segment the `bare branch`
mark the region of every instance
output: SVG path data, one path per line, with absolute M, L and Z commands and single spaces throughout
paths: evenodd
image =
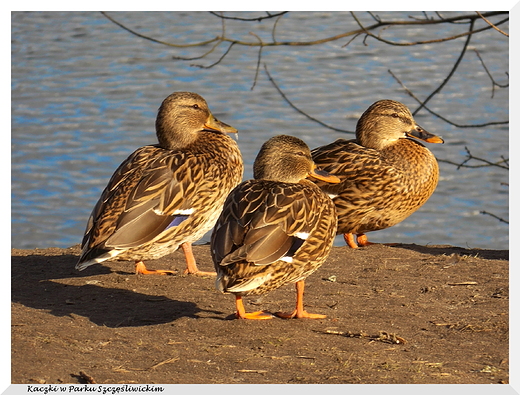
M 261 59 L 261 57 L 263 46 L 260 46 L 258 53 L 257 65 L 256 68 L 254 80 L 251 90 L 253 90 L 256 85 L 257 80 L 258 78 L 259 70 Z M 261 44 L 262 42 L 262 41 L 260 37 L 254 33 L 252 32 L 249 33 L 253 35 L 258 39 Z
M 470 151 L 466 146 L 465 148 L 466 152 L 466 156 L 465 160 L 461 163 L 456 163 L 451 161 L 439 159 L 438 161 L 445 163 L 456 165 L 458 170 L 461 168 L 477 168 L 488 167 L 493 166 L 509 170 L 509 159 L 507 159 L 502 156 L 502 160 L 496 162 L 492 162 L 485 159 L 473 156 Z M 470 160 L 474 160 L 479 161 L 485 163 L 478 165 L 466 165 Z
M 469 34 L 464 45 L 460 54 L 454 65 L 448 75 L 444 80 L 439 87 L 434 90 L 420 105 L 413 113 L 415 116 L 433 96 L 440 92 L 443 87 L 444 87 L 455 72 L 463 58 L 472 36 L 473 35 Z M 474 24 L 474 20 L 472 20 L 469 29 L 469 33 L 471 33 L 473 29 Z
M 216 37 L 210 40 L 191 44 L 174 44 L 155 39 L 138 33 L 118 22 L 104 12 L 101 13 L 114 23 L 131 33 L 137 36 L 154 42 L 173 47 L 188 47 L 205 45 L 217 41 L 228 42 L 244 46 L 310 46 L 335 41 L 346 37 L 359 35 L 365 33 L 383 42 L 393 45 L 418 45 L 427 43 L 440 42 L 451 40 L 471 34 L 476 33 L 493 28 L 490 26 L 471 32 L 429 41 L 404 43 L 396 43 L 382 39 L 369 32 L 384 26 L 430 25 L 446 23 L 458 21 L 471 21 L 481 16 L 473 14 L 469 14 L 450 18 L 442 19 L 414 20 L 410 21 L 380 21 L 379 18 L 377 23 L 333 36 L 315 40 L 307 41 L 285 41 L 281 42 L 275 41 L 262 43 L 230 39 L 224 35 L 220 37 Z M 503 10 L 481 14 L 486 17 L 504 14 L 509 14 Z M 509 17 L 494 24 L 497 26 L 509 20 Z M 360 23 L 353 13 L 351 13 L 358 23 Z M 223 17 L 215 13 L 211 13 L 221 18 Z
M 501 222 L 503 222 L 507 224 L 510 222 L 502 218 L 497 216 L 497 215 L 490 213 L 486 211 L 480 211 L 481 214 L 489 215 L 493 217 Z
M 157 43 L 168 46 L 173 47 L 183 48 L 200 46 L 208 44 L 220 40 L 220 38 L 216 37 L 213 39 L 196 43 L 186 44 L 174 44 L 155 39 L 151 37 L 143 35 L 139 33 L 134 31 L 117 21 L 111 17 L 105 12 L 101 11 L 101 14 L 105 16 L 109 20 L 132 34 L 144 39 Z
M 497 86 L 501 88 L 505 88 L 509 87 L 509 84 L 504 84 L 502 85 L 497 83 L 492 76 L 485 64 L 477 49 L 473 49 L 479 59 L 483 67 L 486 72 L 492 83 L 492 91 L 491 98 L 495 97 L 494 96 L 495 86 Z M 508 76 L 507 72 L 506 75 Z
M 262 20 L 276 18 L 284 15 L 289 12 L 288 11 L 280 12 L 275 14 L 271 14 L 267 12 L 267 16 L 254 18 L 245 18 L 235 17 L 225 16 L 221 13 L 220 15 L 215 12 L 210 11 L 210 14 L 214 15 L 220 18 L 225 19 L 233 20 L 244 21 L 248 22 L 255 21 L 261 22 Z
M 508 37 L 509 37 L 509 34 L 506 33 L 500 29 L 495 25 L 492 23 L 478 11 L 475 12 L 487 23 L 493 28 L 502 34 Z
M 428 111 L 428 112 L 449 124 L 461 128 L 482 127 L 494 125 L 502 125 L 509 124 L 509 121 L 494 122 L 490 122 L 481 124 L 458 124 L 449 120 L 446 118 L 435 112 L 428 107 L 424 105 L 420 99 L 410 90 L 406 87 L 400 79 L 390 70 L 388 71 L 392 76 L 403 88 L 406 92 L 420 104 L 422 104 L 424 109 Z
M 273 24 L 272 34 L 272 38 L 273 42 L 276 42 L 275 34 L 276 28 L 278 24 L 278 23 L 281 19 L 282 16 L 280 15 L 275 21 L 274 26 Z
M 195 64 L 191 64 L 191 66 L 201 68 L 208 69 L 213 67 L 220 63 L 229 52 L 236 43 L 232 42 L 229 46 L 227 50 L 225 52 L 217 61 L 212 64 L 208 66 L 201 65 Z
M 483 28 L 468 32 L 448 37 L 441 38 L 432 40 L 418 41 L 414 42 L 404 42 L 400 43 L 384 39 L 370 32 L 370 31 L 376 28 L 385 25 L 401 25 L 406 24 L 401 22 L 391 22 L 383 23 L 383 22 L 367 27 L 363 26 L 360 20 L 355 16 L 354 12 L 351 12 L 351 14 L 362 30 L 366 35 L 371 37 L 377 40 L 390 45 L 401 46 L 411 46 L 427 44 L 432 43 L 438 43 L 452 40 L 469 35 L 481 32 L 489 29 L 492 27 L 488 26 Z M 415 24 L 419 23 L 422 24 L 443 23 L 449 21 L 446 19 L 441 22 L 436 20 L 412 21 L 408 24 Z M 506 18 L 495 25 L 502 24 L 509 20 L 509 18 Z M 470 22 L 475 20 L 470 18 Z
M 270 81 L 283 98 L 292 108 L 309 119 L 325 127 L 335 131 L 346 133 L 350 133 L 354 134 L 356 132 L 336 128 L 332 126 L 328 125 L 317 119 L 313 117 L 301 110 L 292 103 L 283 92 L 279 87 L 271 76 L 267 68 L 267 64 L 264 64 L 264 68 L 267 75 Z

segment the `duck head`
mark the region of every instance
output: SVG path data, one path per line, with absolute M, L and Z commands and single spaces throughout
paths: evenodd
M 188 92 L 175 92 L 167 97 L 162 103 L 159 109 L 156 121 L 156 132 L 160 147 L 171 149 L 181 149 L 195 142 L 201 131 L 209 131 L 219 133 L 238 133 L 236 129 L 216 119 L 211 113 L 205 100 L 199 94 Z
M 374 103 L 363 113 L 356 126 L 356 136 L 358 143 L 368 148 L 380 150 L 394 143 L 403 138 L 416 138 L 431 143 L 444 143 L 443 139 L 424 130 L 414 119 L 408 107 L 401 103 L 393 100 L 381 100 Z
M 311 157 L 310 150 L 306 143 L 300 139 L 293 136 L 283 135 L 279 135 L 271 138 L 263 144 L 258 154 L 253 167 L 255 179 L 261 179 L 282 182 L 293 183 L 297 183 L 306 178 L 310 177 L 332 183 L 339 183 L 340 181 L 337 177 L 317 168 Z

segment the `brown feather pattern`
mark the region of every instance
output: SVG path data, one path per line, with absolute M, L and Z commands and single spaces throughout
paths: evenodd
M 336 218 L 334 205 L 328 196 L 313 183 L 304 179 L 296 183 L 261 179 L 244 181 L 230 193 L 224 205 L 223 211 L 213 231 L 211 241 L 211 251 L 217 274 L 217 288 L 224 292 L 230 292 L 241 295 L 262 294 L 290 282 L 295 282 L 305 278 L 319 268 L 326 259 L 331 249 L 336 229 Z M 312 163 L 309 150 L 309 157 L 302 160 Z
M 94 208 L 88 222 L 82 244 L 82 251 L 77 268 L 82 269 L 89 265 L 116 256 L 121 259 L 143 260 L 157 258 L 174 251 L 183 243 L 191 243 L 199 239 L 212 228 L 220 213 L 226 196 L 242 179 L 243 169 L 241 154 L 235 141 L 221 132 L 205 130 L 204 123 L 210 114 L 207 108 L 198 121 L 191 119 L 193 130 L 184 133 L 193 135 L 182 148 L 173 148 L 151 145 L 140 148 L 130 155 L 116 170 Z M 194 101 L 200 107 L 193 109 L 196 113 L 206 105 L 204 100 L 196 94 L 188 94 L 188 103 Z M 170 226 L 178 215 L 176 226 Z
M 352 140 L 339 139 L 332 143 L 312 150 L 313 159 L 320 168 L 340 178 L 341 184 L 330 184 L 319 181 L 315 181 L 327 194 L 336 195 L 333 199 L 338 214 L 338 234 L 352 233 L 357 234 L 384 229 L 395 225 L 408 217 L 425 203 L 435 190 L 440 175 L 437 161 L 431 151 L 422 144 L 407 137 L 407 133 L 419 128 L 407 107 L 398 102 L 387 100 L 374 103 L 364 114 L 358 123 L 356 134 L 357 138 Z M 427 136 L 436 137 L 420 129 Z

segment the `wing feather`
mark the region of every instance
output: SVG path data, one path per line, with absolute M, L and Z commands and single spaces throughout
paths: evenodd
M 121 249 L 135 247 L 151 241 L 169 227 L 174 222 L 176 217 L 175 212 L 182 213 L 191 208 L 191 200 L 186 196 L 186 192 L 189 188 L 186 173 L 190 172 L 190 158 L 179 154 L 172 157 L 171 152 L 155 146 L 146 146 L 137 150 L 124 161 L 116 171 L 103 192 L 90 217 L 83 243 L 90 248 L 102 246 Z

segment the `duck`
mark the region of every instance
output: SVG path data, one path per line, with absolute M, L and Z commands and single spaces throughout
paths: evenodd
M 253 178 L 243 182 L 230 193 L 224 204 L 223 210 L 212 232 L 210 244 L 211 254 L 217 275 L 215 288 L 224 293 L 235 295 L 236 319 L 269 319 L 275 316 L 267 311 L 245 312 L 243 296 L 264 294 L 289 283 L 296 283 L 296 309 L 288 313 L 279 312 L 274 315 L 283 318 L 325 318 L 325 315 L 309 313 L 304 309 L 303 298 L 305 279 L 319 268 L 328 257 L 335 237 L 337 222 L 334 205 L 331 200 L 310 178 L 320 179 L 325 182 L 339 182 L 338 178 L 317 169 L 312 160 L 310 150 L 306 143 L 297 137 L 286 135 L 277 135 L 266 141 L 262 146 L 253 164 Z
M 215 276 L 215 272 L 199 271 L 192 249 L 192 244 L 212 229 L 220 214 L 224 201 L 231 190 L 242 181 L 244 167 L 238 144 L 228 134 L 237 133 L 237 129 L 215 118 L 212 114 L 206 101 L 198 94 L 191 92 L 174 92 L 164 99 L 158 111 L 155 126 L 158 143 L 141 147 L 134 151 L 115 171 L 92 211 L 81 244 L 81 252 L 75 268 L 81 271 L 91 265 L 112 259 L 135 261 L 135 274 L 175 274 L 176 270 L 147 270 L 144 260 L 156 259 L 182 248 L 186 261 L 185 274 Z
M 356 124 L 356 139 L 338 139 L 332 143 L 312 149 L 312 158 L 319 167 L 340 179 L 340 183 L 334 185 L 316 180 L 316 184 L 330 196 L 335 204 L 338 217 L 338 235 L 342 234 L 347 245 L 354 249 L 376 243 L 369 242 L 366 233 L 389 228 L 403 221 L 422 206 L 430 198 L 437 186 L 439 179 L 439 169 L 437 161 L 432 152 L 418 140 L 430 143 L 444 143 L 442 138 L 427 131 L 418 125 L 407 106 L 397 101 L 384 99 L 374 102 L 362 115 Z

